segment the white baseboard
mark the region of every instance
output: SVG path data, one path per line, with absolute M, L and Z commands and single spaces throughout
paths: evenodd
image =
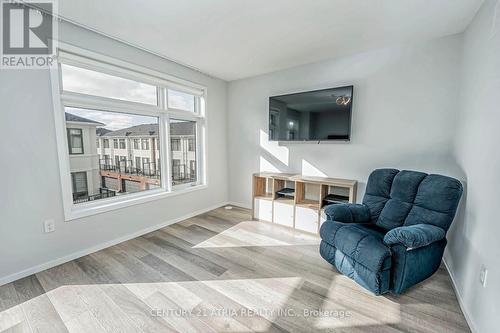
M 472 333 L 477 333 L 478 331 L 471 317 L 469 316 L 464 303 L 460 292 L 457 286 L 457 284 L 454 276 L 444 257 L 443 258 L 443 262 L 452 282 L 452 286 L 456 295 L 460 308 Z
M 66 256 L 49 261 L 12 274 L 4 277 L 0 277 L 0 286 L 37 273 L 42 271 L 62 264 L 70 261 L 115 245 L 123 242 L 143 235 L 149 233 L 167 226 L 204 213 L 228 204 L 228 202 L 222 202 L 222 203 L 193 212 L 177 218 L 166 221 L 161 223 L 118 238 L 114 239 L 86 249 L 70 254 Z

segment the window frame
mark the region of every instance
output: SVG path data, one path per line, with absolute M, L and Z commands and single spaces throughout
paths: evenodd
M 50 70 L 54 105 L 57 145 L 58 150 L 65 219 L 68 221 L 109 211 L 202 189 L 207 188 L 206 151 L 206 140 L 205 136 L 207 124 L 206 113 L 207 90 L 204 86 L 171 76 L 167 74 L 85 50 L 60 42 L 58 50 L 58 65 Z M 68 146 L 68 139 L 66 134 L 65 107 L 71 107 L 158 117 L 159 121 L 160 162 L 161 182 L 161 188 L 78 204 L 73 204 Z M 71 92 L 63 91 L 60 63 L 67 64 L 146 83 L 155 85 L 157 89 L 158 102 L 156 106 L 145 104 Z M 196 122 L 197 170 L 197 182 L 173 186 L 171 173 L 170 134 L 170 118 Z M 171 109 L 167 108 L 168 89 L 173 89 L 195 95 L 195 112 L 184 110 Z

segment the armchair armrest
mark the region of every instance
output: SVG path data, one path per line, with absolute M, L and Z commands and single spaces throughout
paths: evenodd
M 384 243 L 388 245 L 401 244 L 407 248 L 412 249 L 423 247 L 440 240 L 444 238 L 446 233 L 442 228 L 428 224 L 417 224 L 415 225 L 399 227 L 390 230 L 384 237 Z
M 334 204 L 326 207 L 324 211 L 330 221 L 331 220 L 346 223 L 365 223 L 370 222 L 371 216 L 369 208 L 367 206 L 360 204 Z

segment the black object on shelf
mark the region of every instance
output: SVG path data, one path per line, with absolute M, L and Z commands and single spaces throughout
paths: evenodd
M 339 204 L 344 203 L 348 203 L 349 201 L 349 197 L 347 196 L 332 194 L 328 194 L 323 200 L 323 205 Z
M 276 192 L 277 197 L 280 198 L 286 198 L 293 199 L 295 194 L 295 189 L 289 188 L 284 188 Z

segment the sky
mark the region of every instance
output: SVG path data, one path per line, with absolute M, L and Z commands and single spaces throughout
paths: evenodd
M 63 89 L 67 91 L 136 102 L 153 105 L 157 105 L 157 92 L 155 86 L 136 81 L 68 65 L 62 64 Z M 67 107 L 66 112 L 105 124 L 104 128 L 111 130 L 117 130 L 141 124 L 158 124 L 158 118 L 121 113 L 85 109 L 71 108 Z M 193 95 L 168 89 L 168 103 L 169 107 L 183 110 L 194 111 L 194 99 Z
M 63 89 L 68 91 L 93 95 L 137 102 L 153 105 L 157 105 L 157 95 L 155 86 L 123 78 L 63 64 L 62 67 Z
M 65 111 L 72 114 L 92 120 L 105 124 L 105 126 L 99 126 L 113 131 L 116 130 L 126 128 L 137 125 L 144 124 L 158 124 L 158 118 L 121 113 L 117 113 L 111 112 L 85 109 L 71 108 L 67 107 Z

